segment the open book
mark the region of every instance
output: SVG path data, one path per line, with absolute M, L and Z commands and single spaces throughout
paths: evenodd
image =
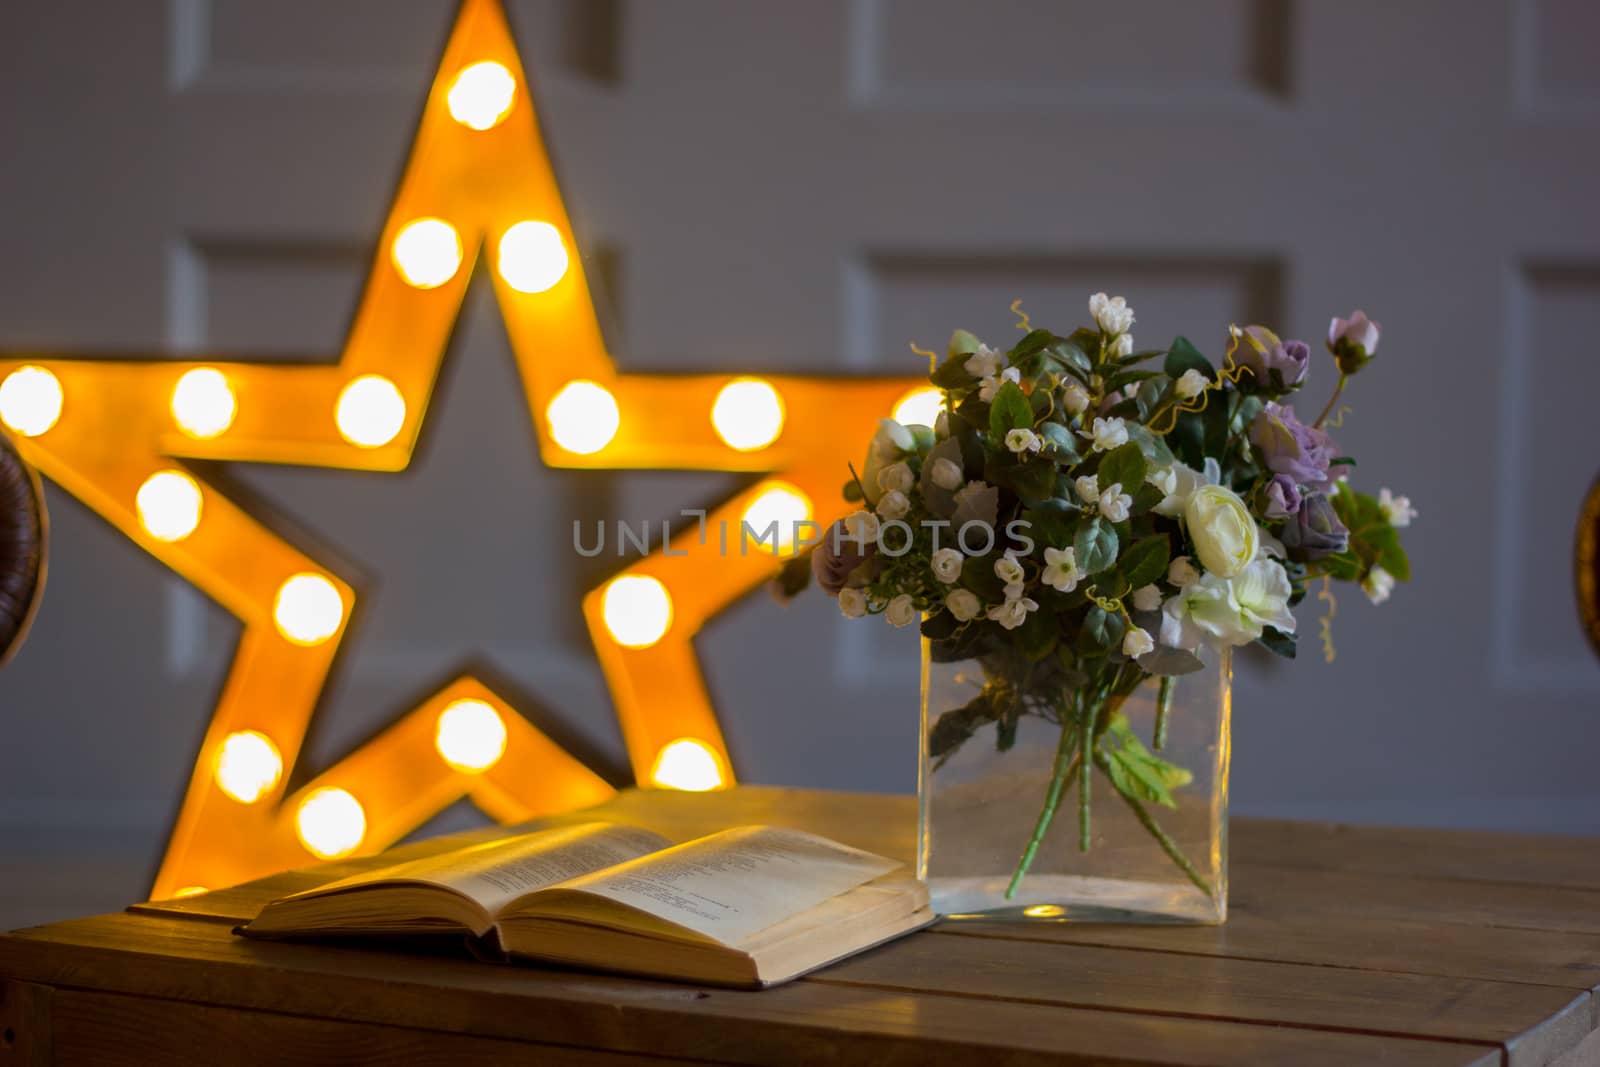
M 760 826 L 737 827 L 675 846 L 655 833 L 617 824 L 585 823 L 464 848 L 347 878 L 273 901 L 239 933 L 256 938 L 464 933 L 493 943 L 512 956 L 596 969 L 725 985 L 755 987 L 777 984 L 932 922 L 925 885 L 899 872 L 900 863 L 800 831 Z

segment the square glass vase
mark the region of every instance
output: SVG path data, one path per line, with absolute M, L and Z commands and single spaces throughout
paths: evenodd
M 1230 747 L 1231 653 L 1205 653 L 1205 669 L 1170 680 L 1148 678 L 1123 697 L 1102 698 L 1045 670 L 1043 683 L 1017 683 L 1015 666 L 982 659 L 935 663 L 926 639 L 922 649 L 922 712 L 917 869 L 930 888 L 935 910 L 948 919 L 1214 924 L 1226 921 L 1228 776 Z M 1079 757 L 1088 730 L 1091 767 L 1085 777 Z

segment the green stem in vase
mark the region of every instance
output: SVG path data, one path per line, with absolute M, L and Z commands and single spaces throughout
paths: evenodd
M 1065 783 L 1080 762 L 1079 754 L 1073 754 L 1069 762 L 1067 757 L 1074 747 L 1073 731 L 1068 726 L 1063 725 L 1044 805 L 1036 821 L 1031 837 L 1022 854 L 1005 892 L 1005 898 L 1010 901 L 1015 895 L 1021 882 L 1031 865 L 1056 812 Z
M 1178 845 L 1161 827 L 1138 799 L 1118 790 L 1118 794 L 1128 805 L 1142 825 L 1156 840 L 1165 853 L 1193 884 L 1210 898 L 1214 898 L 1214 890 L 1208 881 L 1194 866 Z M 1095 758 L 1105 771 L 1106 756 L 1096 752 Z
M 1094 725 L 1096 713 L 1088 707 L 1080 707 L 1079 728 L 1080 733 L 1078 770 L 1079 778 L 1078 788 L 1079 798 L 1079 848 L 1081 852 L 1089 852 L 1091 844 L 1091 804 L 1092 755 L 1095 746 Z
M 1152 742 L 1155 750 L 1160 751 L 1165 747 L 1168 733 L 1168 725 L 1176 679 L 1171 675 L 1161 677 L 1157 699 Z

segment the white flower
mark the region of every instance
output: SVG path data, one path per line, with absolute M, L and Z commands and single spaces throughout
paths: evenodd
M 1395 578 L 1381 566 L 1374 565 L 1361 583 L 1361 588 L 1373 605 L 1381 605 L 1390 598 L 1395 582 Z
M 952 584 L 960 578 L 964 561 L 962 552 L 954 548 L 942 548 L 932 554 L 931 561 L 931 569 L 938 580 L 946 584 Z
M 1097 323 L 1104 332 L 1113 335 L 1125 333 L 1135 321 L 1132 309 L 1128 307 L 1125 298 L 1120 296 L 1109 298 L 1104 292 L 1093 294 L 1089 302 L 1089 308 Z
M 1098 501 L 1098 505 L 1101 515 L 1111 522 L 1121 522 L 1128 519 L 1133 497 L 1122 491 L 1121 483 L 1112 483 L 1101 492 Z
M 982 608 L 979 598 L 971 591 L 964 589 L 957 589 L 948 594 L 945 601 L 946 606 L 954 617 L 959 621 L 965 622 L 977 616 Z
M 1008 550 L 1003 556 L 994 562 L 993 568 L 996 575 L 1002 582 L 1008 585 L 1024 581 L 1025 573 L 1021 564 L 1016 558 L 1014 552 Z
M 1178 517 L 1183 515 L 1194 491 L 1204 485 L 1216 485 L 1220 480 L 1220 466 L 1215 458 L 1206 457 L 1203 472 L 1197 471 L 1180 462 L 1174 462 L 1167 470 L 1171 472 L 1173 479 L 1172 487 L 1160 486 L 1167 495 L 1152 510 L 1165 517 Z
M 846 587 L 839 592 L 838 602 L 842 615 L 847 618 L 861 618 L 867 613 L 867 598 L 864 592 L 858 588 Z
M 1267 625 L 1286 633 L 1294 633 L 1295 619 L 1287 604 L 1293 590 L 1283 566 L 1263 557 L 1252 562 L 1235 577 L 1227 580 L 1209 572 L 1164 603 L 1160 642 L 1167 646 L 1193 650 L 1201 641 L 1220 648 L 1244 645 L 1259 638 Z
M 1129 657 L 1136 658 L 1152 651 L 1154 647 L 1154 642 L 1150 634 L 1142 628 L 1133 627 L 1128 630 L 1123 639 L 1122 646 L 1123 653 Z
M 1204 392 L 1209 383 L 1206 377 L 1196 369 L 1188 369 L 1174 383 L 1174 393 L 1181 402 L 1194 398 Z
M 1061 389 L 1061 401 L 1063 409 L 1074 415 L 1081 414 L 1089 406 L 1090 396 L 1083 386 L 1074 380 L 1068 379 Z
M 869 504 L 875 504 L 881 490 L 878 483 L 878 474 L 883 468 L 900 460 L 903 455 L 915 449 L 915 437 L 909 429 L 891 418 L 879 419 L 879 425 L 870 443 L 861 475 L 862 489 Z
M 1133 340 L 1130 334 L 1124 333 L 1117 337 L 1111 346 L 1111 355 L 1119 358 L 1131 355 L 1133 351 Z
M 1041 581 L 1059 592 L 1072 593 L 1082 577 L 1075 558 L 1075 549 L 1071 547 L 1061 549 L 1047 547 L 1042 551 L 1046 564 L 1041 575 Z
M 1179 556 L 1172 560 L 1168 568 L 1167 577 L 1169 583 L 1180 589 L 1184 588 L 1199 580 L 1200 576 L 1199 572 L 1193 565 L 1188 556 Z
M 1259 533 L 1255 522 L 1243 500 L 1230 490 L 1220 485 L 1207 485 L 1194 490 L 1184 514 L 1188 532 L 1202 564 L 1208 572 L 1227 579 L 1237 575 L 1258 555 Z
M 980 379 L 993 377 L 999 373 L 1002 358 L 1000 353 L 986 345 L 980 343 L 977 352 L 967 358 L 963 365 L 968 374 Z
M 1025 583 L 1021 581 L 1017 581 L 1006 584 L 1004 588 L 1004 597 L 1007 602 L 1021 599 L 1025 591 Z
M 1085 475 L 1074 479 L 1074 485 L 1078 495 L 1086 504 L 1094 504 L 1099 498 L 1098 481 L 1096 475 Z
M 1151 612 L 1159 610 L 1162 605 L 1162 595 L 1160 590 L 1155 584 L 1147 584 L 1134 591 L 1131 598 L 1135 609 L 1142 612 Z
M 1043 443 L 1042 439 L 1033 429 L 1021 428 L 1015 428 L 1007 432 L 1004 441 L 1008 450 L 1016 454 L 1035 453 L 1041 450 Z
M 992 606 L 987 610 L 987 617 L 999 623 L 1004 629 L 1011 630 L 1021 626 L 1026 620 L 1027 614 L 1037 609 L 1039 605 L 1031 599 L 1025 598 L 1007 599 L 1004 604 Z
M 906 494 L 897 490 L 892 490 L 883 494 L 879 499 L 876 510 L 879 517 L 884 520 L 902 519 L 910 510 L 910 501 Z
M 943 440 L 949 437 L 949 415 L 948 411 L 942 409 L 936 418 L 934 427 L 936 436 L 939 440 Z
M 1003 384 L 1007 382 L 1020 383 L 1020 370 L 1016 368 L 1007 368 L 997 376 L 984 377 L 981 381 L 979 393 L 980 399 L 985 402 L 991 402 Z
M 910 490 L 914 482 L 914 476 L 909 465 L 901 460 L 883 468 L 879 471 L 876 479 L 879 489 L 886 492 L 893 491 L 904 493 Z
M 1145 481 L 1161 490 L 1165 497 L 1171 495 L 1177 487 L 1177 474 L 1171 465 L 1164 467 L 1158 467 L 1147 470 Z
M 908 625 L 915 621 L 918 614 L 913 602 L 913 598 L 907 594 L 900 594 L 890 600 L 885 613 L 888 622 L 898 628 Z
M 844 522 L 846 536 L 840 540 L 851 539 L 859 546 L 864 548 L 877 543 L 880 531 L 879 519 L 869 511 L 860 510 L 847 517 Z
M 1378 503 L 1384 517 L 1395 528 L 1408 527 L 1419 513 L 1412 507 L 1409 497 L 1393 495 L 1386 486 L 1379 491 Z
M 1110 451 L 1126 443 L 1129 438 L 1124 421 L 1120 418 L 1102 418 L 1096 417 L 1093 422 L 1092 432 L 1086 435 L 1092 437 L 1094 451 Z
M 930 476 L 934 484 L 940 488 L 948 490 L 958 489 L 963 484 L 963 471 L 961 466 L 950 458 L 940 457 L 933 461 Z

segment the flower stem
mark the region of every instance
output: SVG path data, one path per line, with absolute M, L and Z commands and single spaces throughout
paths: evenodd
M 1079 756 L 1074 754 L 1069 762 L 1066 755 L 1074 749 L 1074 735 L 1070 727 L 1063 725 L 1044 805 L 1038 817 L 1030 839 L 1022 854 L 1005 893 L 1005 898 L 1009 900 L 1013 898 L 1023 878 L 1030 867 L 1054 816 L 1066 781 L 1080 761 Z
M 1168 724 L 1176 678 L 1170 675 L 1161 676 L 1157 700 L 1153 736 L 1153 748 L 1158 751 L 1162 750 L 1167 742 Z
M 1159 825 L 1154 818 L 1139 800 L 1119 790 L 1118 792 L 1144 827 L 1155 839 L 1174 864 L 1179 867 L 1192 883 L 1210 898 L 1214 897 L 1214 891 L 1210 884 L 1185 855 L 1177 844 Z M 1097 760 L 1104 770 L 1105 757 L 1097 755 Z
M 1081 707 L 1079 726 L 1080 733 L 1078 769 L 1079 777 L 1078 789 L 1079 795 L 1079 852 L 1089 852 L 1091 845 L 1091 801 L 1092 756 L 1095 744 L 1094 727 L 1096 712 L 1089 707 Z
M 1341 395 L 1346 383 L 1348 376 L 1342 371 L 1335 389 L 1324 408 L 1313 424 L 1313 428 L 1320 428 L 1333 410 Z

